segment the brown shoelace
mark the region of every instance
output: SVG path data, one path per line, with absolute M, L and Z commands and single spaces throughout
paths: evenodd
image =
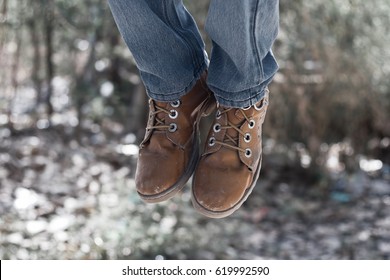
M 245 137 L 245 133 L 240 129 L 238 128 L 242 126 L 243 122 L 242 122 L 237 125 L 235 125 L 229 121 L 228 122 L 226 126 L 220 126 L 220 129 L 227 129 L 225 130 L 231 129 L 235 130 L 238 134 L 238 136 L 234 138 L 231 136 L 226 132 L 225 137 L 222 141 L 215 140 L 215 144 L 218 144 L 226 147 L 229 148 L 243 152 L 245 152 L 245 149 L 240 148 L 239 145 L 239 136 L 241 135 Z M 226 108 L 219 111 L 219 116 L 225 114 L 230 111 L 235 109 L 236 108 Z M 250 118 L 246 115 L 243 109 L 237 109 L 238 111 L 239 110 L 245 119 L 244 122 L 247 121 L 248 123 L 250 122 Z
M 235 130 L 238 134 L 237 133 L 237 137 L 233 137 L 226 132 L 223 140 L 219 141 L 214 138 L 214 144 L 218 144 L 234 150 L 238 150 L 238 151 L 246 153 L 248 149 L 243 149 L 239 147 L 239 139 L 240 135 L 244 137 L 245 139 L 246 135 L 239 127 L 241 127 L 242 126 L 244 122 L 248 122 L 249 125 L 252 121 L 255 122 L 245 114 L 245 109 L 239 108 L 238 109 L 234 108 L 228 108 L 220 107 L 223 109 L 218 111 L 220 113 L 216 116 L 218 117 L 222 115 L 227 113 L 232 110 L 237 110 L 241 113 L 244 118 L 243 122 L 240 122 L 240 123 L 236 125 L 232 123 L 228 120 L 228 122 L 226 126 L 220 126 L 220 129 L 224 129 L 227 130 L 231 129 Z M 266 99 L 262 99 L 259 107 L 255 107 L 256 110 L 259 111 L 265 106 L 267 105 L 267 103 Z M 247 140 L 250 141 L 250 138 Z
M 154 110 L 150 112 L 150 116 L 149 117 L 153 118 L 153 124 L 155 125 L 148 125 L 145 130 L 154 130 L 152 129 L 161 130 L 168 130 L 171 132 L 173 132 L 177 130 L 177 124 L 173 122 L 168 125 L 165 124 L 165 118 L 160 118 L 159 119 L 158 114 L 163 113 L 165 113 L 165 115 L 171 115 L 173 111 L 174 111 L 176 115 L 174 118 L 176 118 L 178 113 L 176 110 L 168 110 L 155 104 L 155 103 L 152 99 Z M 180 101 L 174 101 L 178 104 L 176 107 L 180 107 Z

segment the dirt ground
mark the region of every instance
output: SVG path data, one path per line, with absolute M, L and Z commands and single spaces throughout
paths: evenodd
M 67 142 L 58 132 L 47 130 L 34 130 L 12 136 L 4 127 L 0 132 L 0 259 L 341 259 L 390 259 L 390 166 L 383 164 L 374 170 L 357 170 L 351 173 L 344 171 L 316 178 L 316 174 L 294 164 L 290 151 L 269 147 L 270 142 L 266 142 L 262 174 L 257 186 L 243 207 L 228 219 L 211 220 L 196 213 L 190 202 L 190 184 L 178 196 L 167 202 L 151 205 L 143 203 L 137 196 L 133 179 L 138 149 L 131 134 L 116 140 L 92 141 L 87 145 L 81 145 L 72 140 Z

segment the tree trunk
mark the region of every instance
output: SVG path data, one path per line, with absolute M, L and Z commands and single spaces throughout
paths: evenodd
M 83 120 L 83 114 L 82 109 L 84 105 L 87 101 L 88 91 L 93 91 L 93 89 L 96 85 L 92 87 L 95 76 L 94 63 L 96 59 L 96 49 L 95 49 L 97 41 L 97 28 L 91 35 L 89 40 L 90 50 L 89 55 L 87 61 L 82 70 L 76 78 L 75 95 L 76 93 L 75 100 L 77 113 L 78 123 L 75 133 L 76 138 L 80 143 L 81 139 L 81 128 Z
M 12 114 L 13 104 L 16 97 L 19 84 L 18 79 L 19 66 L 21 50 L 21 45 L 22 31 L 20 28 L 16 28 L 15 32 L 16 48 L 13 58 L 12 64 L 11 67 L 11 79 L 12 95 L 10 99 L 7 111 L 8 119 L 9 120 L 8 125 L 11 131 L 14 132 L 14 128 L 12 120 Z
M 1 5 L 0 19 L 0 23 L 4 23 L 6 22 L 7 14 L 7 0 L 3 0 L 2 7 Z M 5 24 L 3 27 L 3 24 L 0 24 L 0 57 L 1 57 L 3 45 L 5 40 Z
M 53 52 L 53 36 L 54 32 L 53 19 L 54 18 L 53 11 L 53 6 L 51 1 L 42 1 L 45 7 L 44 22 L 45 39 L 46 51 L 45 56 L 46 72 L 47 92 L 45 100 L 47 108 L 48 117 L 49 121 L 51 116 L 53 113 L 53 107 L 51 103 L 51 99 L 53 91 L 52 84 L 52 80 L 54 76 L 54 65 L 52 60 Z
M 32 4 L 33 13 L 33 17 L 29 21 L 28 27 L 30 32 L 31 41 L 33 48 L 32 69 L 31 76 L 32 82 L 33 80 L 34 87 L 37 93 L 37 101 L 36 99 L 37 106 L 41 101 L 42 94 L 41 91 L 42 82 L 39 74 L 40 72 L 41 63 L 40 40 L 39 35 L 37 31 L 39 28 L 39 19 L 41 15 L 39 11 L 37 6 L 34 1 Z M 52 67 L 51 65 L 51 70 L 53 70 Z

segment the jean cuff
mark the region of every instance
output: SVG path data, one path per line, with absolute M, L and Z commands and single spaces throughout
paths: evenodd
M 184 88 L 179 91 L 171 93 L 155 93 L 150 91 L 147 86 L 145 86 L 147 95 L 154 100 L 164 102 L 171 102 L 179 99 L 187 93 L 194 87 L 196 83 L 200 78 L 204 71 L 206 71 L 208 67 L 207 58 L 205 58 L 205 59 L 201 66 L 196 70 L 193 78 Z
M 264 96 L 269 83 L 273 79 L 271 78 L 270 80 L 265 82 L 258 86 L 239 92 L 228 92 L 212 86 L 208 85 L 210 89 L 214 94 L 217 101 L 220 105 L 227 107 L 239 108 L 243 108 L 254 105 L 260 101 Z

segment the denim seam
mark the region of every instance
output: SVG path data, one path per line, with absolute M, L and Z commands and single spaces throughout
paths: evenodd
M 262 65 L 262 61 L 261 61 L 257 43 L 256 38 L 257 17 L 259 4 L 260 1 L 256 1 L 256 4 L 254 10 L 253 20 L 251 28 L 252 30 L 252 42 L 254 55 L 258 65 L 259 73 L 258 73 L 260 77 L 258 77 L 258 82 L 257 80 L 258 85 L 260 85 L 262 78 L 263 80 L 264 74 L 264 73 Z
M 200 45 L 199 46 L 199 47 L 202 51 L 203 61 L 205 60 L 204 50 L 204 46 Z M 202 62 L 201 62 L 197 54 L 195 53 L 196 58 L 197 62 L 197 65 L 200 65 L 204 63 Z M 192 30 L 188 29 L 184 29 L 190 32 L 194 37 L 195 39 L 196 37 L 196 35 Z M 199 44 L 199 42 L 196 43 Z
M 196 45 L 197 43 L 200 50 L 201 48 L 202 52 L 202 57 L 203 57 L 202 61 L 201 61 L 196 53 L 196 51 L 195 50 L 195 55 L 197 63 L 197 66 L 201 66 L 204 62 L 205 60 L 205 56 L 204 52 L 205 46 L 199 45 L 199 44 L 198 40 L 195 39 L 196 42 Z M 192 34 L 194 38 L 196 38 L 197 37 L 195 33 L 194 34 L 193 30 L 184 28 L 183 26 L 182 29 L 186 30 Z M 202 37 L 201 40 L 203 41 Z
M 163 12 L 164 15 L 166 19 L 170 26 L 181 39 L 183 41 L 190 53 L 192 58 L 192 63 L 195 69 L 199 68 L 200 63 L 196 54 L 196 51 L 192 48 L 192 44 L 190 44 L 187 40 L 181 33 L 179 29 L 172 23 L 168 10 L 165 6 L 166 5 L 162 4 Z

